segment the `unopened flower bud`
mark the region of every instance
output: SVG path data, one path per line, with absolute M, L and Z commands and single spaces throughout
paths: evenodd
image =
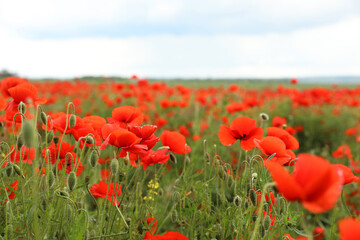
M 257 195 L 254 189 L 250 189 L 249 193 L 249 197 L 253 205 L 256 206 L 257 204 Z
M 23 138 L 25 146 L 29 148 L 33 146 L 34 144 L 34 131 L 33 126 L 30 121 L 25 121 L 23 124 L 22 130 Z
M 48 144 L 52 142 L 50 141 L 52 141 L 54 137 L 54 133 L 52 129 L 51 131 L 48 132 L 47 137 L 47 142 Z
M 89 158 L 89 162 L 92 167 L 95 167 L 98 161 L 98 154 L 96 150 L 92 150 L 92 151 Z
M 26 110 L 26 105 L 22 102 L 20 102 L 18 106 L 18 109 L 20 113 L 24 114 Z
M 55 176 L 52 170 L 50 168 L 48 172 L 48 181 L 49 187 L 50 189 L 53 185 L 55 181 Z
M 55 144 L 58 144 L 59 140 L 59 138 L 58 137 L 54 137 L 53 140 Z
M 22 133 L 20 133 L 17 138 L 17 143 L 16 141 L 17 146 L 17 149 L 20 150 L 24 144 L 24 138 Z
M 13 172 L 13 166 L 11 164 L 7 164 L 6 167 L 6 174 L 9 178 L 12 174 Z
M 287 127 L 287 124 L 283 124 L 282 127 L 284 129 L 288 128 Z
M 76 118 L 74 114 L 73 113 L 70 117 L 69 122 L 69 126 L 70 128 L 75 126 L 76 124 Z
M 177 159 L 175 155 L 174 154 L 170 152 L 169 154 L 170 156 L 170 161 L 172 161 L 175 165 L 177 163 Z
M 252 176 L 252 184 L 255 188 L 257 184 L 258 177 L 257 173 L 253 173 Z
M 85 141 L 86 143 L 91 145 L 94 144 L 94 140 L 92 136 L 87 136 L 85 139 Z
M 269 230 L 269 229 L 271 225 L 271 219 L 269 215 L 266 215 L 264 219 L 263 220 L 263 226 L 265 230 L 265 231 Z
M 114 157 L 111 161 L 110 166 L 111 173 L 115 176 L 118 172 L 119 168 L 119 163 L 117 159 L 115 158 Z
M 45 112 L 41 112 L 40 115 L 40 116 L 42 123 L 46 125 L 47 121 L 47 114 L 46 116 Z
M 70 172 L 70 173 L 68 177 L 68 185 L 71 192 L 75 187 L 76 185 L 76 175 L 74 171 Z

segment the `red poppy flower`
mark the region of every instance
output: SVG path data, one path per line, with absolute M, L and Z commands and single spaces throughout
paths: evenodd
M 148 149 L 150 149 L 154 147 L 158 141 L 159 139 L 160 138 L 154 135 L 155 130 L 156 132 L 157 126 L 153 125 L 146 125 L 140 126 L 134 125 L 130 125 L 129 127 L 128 125 L 128 130 L 133 133 L 139 138 L 141 138 L 141 140 L 140 144 L 146 145 Z
M 20 150 L 20 152 L 17 148 L 15 151 L 11 153 L 10 157 L 10 161 L 13 163 L 19 163 L 20 161 L 20 157 L 23 161 L 23 163 L 27 163 L 31 165 L 32 165 L 33 161 L 35 158 L 35 150 L 34 148 L 30 148 L 30 152 L 28 147 L 22 146 Z M 7 161 L 5 161 L 2 167 L 6 167 L 6 166 L 8 162 Z M 15 146 L 13 145 L 10 147 L 10 151 L 12 151 L 13 150 Z
M 144 116 L 139 109 L 132 106 L 123 106 L 113 109 L 112 113 L 112 117 L 108 117 L 107 119 L 109 123 L 117 124 L 119 126 L 123 128 L 124 128 L 128 125 L 134 124 L 141 125 L 144 119 Z
M 272 124 L 273 127 L 279 127 L 281 128 L 284 124 L 288 123 L 287 122 L 286 118 L 281 117 L 277 116 L 276 115 L 273 119 Z
M 164 146 L 168 146 L 172 152 L 180 154 L 185 154 L 185 149 L 186 139 L 181 133 L 174 131 L 172 131 L 164 130 L 161 135 L 160 138 L 163 145 Z M 186 151 L 188 153 L 192 152 L 190 146 L 187 146 Z
M 294 172 L 292 175 L 282 166 L 280 164 L 269 161 L 264 163 L 269 171 L 273 179 L 276 182 L 278 191 L 289 201 L 300 201 L 307 210 L 314 213 L 323 213 L 333 208 L 337 201 L 341 193 L 341 189 L 343 182 L 342 173 L 338 171 L 337 167 L 330 164 L 326 159 L 308 154 L 300 154 L 295 164 Z
M 147 167 L 156 163 L 166 163 L 168 160 L 170 156 L 170 155 L 165 154 L 168 152 L 168 149 L 164 149 L 155 151 L 151 150 L 147 151 L 147 154 L 142 157 L 141 160 L 141 164 L 143 165 L 143 169 L 146 170 Z
M 286 145 L 286 149 L 298 149 L 299 147 L 299 143 L 297 139 L 291 135 L 285 130 L 281 128 L 273 127 L 268 127 L 267 130 L 268 136 L 272 136 L 280 138 L 285 144 Z
M 90 191 L 91 193 L 94 197 L 107 199 L 109 201 L 113 200 L 112 203 L 115 207 L 116 204 L 117 206 L 119 205 L 119 201 L 115 198 L 122 194 L 121 187 L 121 185 L 117 183 L 116 182 L 114 186 L 114 183 L 109 184 L 102 181 L 99 181 L 99 183 L 95 184 L 90 187 Z
M 334 158 L 338 158 L 347 157 L 347 158 L 352 159 L 353 156 L 352 155 L 350 147 L 346 144 L 344 144 L 340 146 L 332 153 L 332 155 Z
M 102 135 L 105 140 L 99 149 L 104 150 L 108 144 L 121 148 L 125 151 L 140 151 L 147 150 L 147 146 L 145 145 L 140 145 L 141 138 L 139 138 L 133 133 L 127 130 L 115 125 L 109 124 L 107 124 L 103 126 L 102 131 Z
M 350 218 L 346 218 L 339 221 L 339 231 L 340 239 L 343 240 L 359 240 L 360 238 L 360 220 L 358 219 Z
M 12 183 L 11 182 L 10 187 L 12 188 L 6 187 L 6 190 L 8 194 L 9 199 L 12 200 L 15 198 L 15 191 L 17 191 L 18 183 L 21 181 L 17 180 L 15 181 Z M 4 205 L 7 201 L 7 198 L 4 203 Z M 1 190 L 0 188 L 0 192 L 1 194 Z
M 43 158 L 45 159 L 46 152 L 47 148 L 50 152 L 50 154 L 51 164 L 55 164 L 59 149 L 60 144 L 55 145 L 53 142 L 51 145 L 46 148 L 43 148 L 42 153 Z M 61 145 L 60 153 L 59 158 L 61 159 L 65 158 L 66 154 L 73 151 L 74 146 L 69 144 L 69 143 L 63 141 Z M 58 140 L 61 141 L 61 139 Z M 57 148 L 54 147 L 56 146 Z
M 148 239 L 150 240 L 188 240 L 190 239 L 181 234 L 177 232 L 168 232 L 162 235 L 158 235 L 152 236 L 152 237 Z
M 285 143 L 279 138 L 271 136 L 267 136 L 260 140 L 256 139 L 255 138 L 254 143 L 258 149 L 260 149 L 263 154 L 268 157 L 273 156 L 271 155 L 276 154 L 268 161 L 275 162 L 282 165 L 288 163 L 293 157 L 291 153 L 290 152 L 292 151 L 288 151 L 287 152 Z
M 230 127 L 224 126 L 226 125 L 221 125 L 218 134 L 219 139 L 222 144 L 226 146 L 230 146 L 238 140 L 240 140 L 241 148 L 247 151 L 255 148 L 254 139 L 261 139 L 263 135 L 263 129 L 260 127 L 256 127 L 256 121 L 248 117 L 238 117 L 231 122 Z
M 149 216 L 146 221 L 147 225 L 153 224 L 150 226 L 150 230 L 152 231 L 147 231 L 145 234 L 144 238 L 142 239 L 151 239 L 152 235 L 154 235 L 157 229 L 157 219 L 156 221 L 154 217 L 150 218 Z
M 2 95 L 6 98 L 10 97 L 11 96 L 8 90 L 22 83 L 26 83 L 27 81 L 27 79 L 25 79 L 17 77 L 7 77 L 3 79 L 0 86 Z
M 344 179 L 344 181 L 343 185 L 350 184 L 348 183 L 359 181 L 359 177 L 355 176 L 350 168 L 342 164 L 333 164 L 333 166 L 335 166 L 340 170 L 342 171 Z

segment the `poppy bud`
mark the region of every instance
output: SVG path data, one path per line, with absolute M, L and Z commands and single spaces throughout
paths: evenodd
M 264 219 L 263 220 L 263 226 L 265 230 L 265 231 L 269 230 L 269 229 L 271 225 L 271 219 L 269 215 L 266 215 Z
M 52 141 L 54 137 L 54 133 L 52 129 L 51 131 L 48 132 L 47 137 L 47 142 L 48 144 L 52 142 L 50 141 Z
M 115 158 L 114 157 L 111 161 L 110 166 L 111 173 L 112 173 L 114 177 L 117 173 L 119 169 L 119 163 L 117 159 Z
M 20 150 L 24 144 L 23 135 L 24 134 L 20 133 L 17 138 L 17 143 L 16 141 L 17 145 L 17 149 L 19 149 Z
M 94 140 L 92 136 L 87 136 L 85 139 L 85 141 L 86 143 L 91 145 L 94 144 Z
M 71 192 L 75 187 L 76 183 L 76 175 L 74 171 L 70 172 L 70 173 L 68 177 L 68 185 Z
M 32 125 L 30 121 L 25 121 L 23 124 L 22 133 L 23 135 L 24 145 L 29 148 L 33 146 L 34 140 L 34 130 Z
M 269 204 L 268 203 L 264 203 L 263 209 L 266 213 L 267 212 L 269 211 Z
M 263 121 L 268 121 L 269 119 L 269 118 L 268 114 L 264 113 L 260 113 L 260 119 Z
M 18 109 L 20 113 L 24 114 L 26 110 L 26 105 L 22 102 L 20 102 L 18 106 Z
M 250 189 L 249 193 L 249 197 L 253 205 L 256 206 L 257 204 L 257 197 L 256 193 L 254 189 Z
M 284 123 L 282 126 L 283 129 L 286 129 L 287 127 L 286 123 L 285 125 Z
M 74 114 L 73 113 L 70 117 L 69 122 L 69 127 L 71 128 L 75 126 L 76 124 L 76 118 Z
M 25 176 L 23 174 L 21 169 L 18 165 L 14 164 L 13 163 L 13 167 L 16 173 L 17 174 L 23 178 L 24 180 L 25 178 Z
M 98 159 L 98 155 L 96 150 L 92 150 L 92 151 L 89 158 L 89 162 L 92 167 L 95 167 L 97 163 Z
M 47 114 L 46 116 L 45 112 L 41 112 L 40 115 L 40 116 L 42 123 L 46 125 L 47 121 Z
M 96 203 L 92 196 L 88 194 L 86 194 L 84 198 L 85 202 L 86 209 L 89 211 L 94 211 L 97 207 Z
M 55 176 L 52 170 L 50 168 L 49 170 L 48 176 L 48 180 L 49 188 L 50 188 L 52 187 L 55 181 Z
M 7 164 L 6 167 L 6 174 L 9 178 L 12 174 L 13 172 L 13 166 L 11 164 Z
M 59 140 L 59 138 L 58 137 L 54 137 L 53 140 L 55 144 L 58 144 Z
M 236 195 L 233 200 L 234 205 L 237 207 L 241 205 L 242 201 L 241 197 L 238 195 Z

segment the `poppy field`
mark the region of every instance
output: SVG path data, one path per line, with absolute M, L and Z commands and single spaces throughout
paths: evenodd
M 296 239 L 323 240 L 327 239 L 360 240 L 360 86 L 330 85 L 316 86 L 299 83 L 297 79 L 281 82 L 254 83 L 241 81 L 158 81 L 142 79 L 134 75 L 128 79 L 103 78 L 95 80 L 77 79 L 69 81 L 32 81 L 17 77 L 7 77 L 0 80 L 1 135 L 0 148 L 0 239 L 148 239 L 153 240 L 274 239 L 289 240 Z

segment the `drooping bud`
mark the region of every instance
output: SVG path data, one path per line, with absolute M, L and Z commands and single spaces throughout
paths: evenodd
M 20 113 L 25 114 L 26 109 L 26 105 L 21 101 L 18 106 L 18 109 Z
M 48 176 L 48 180 L 49 188 L 50 188 L 52 187 L 55 181 L 55 176 L 52 170 L 50 168 L 49 170 Z
M 76 118 L 74 114 L 73 113 L 70 117 L 69 122 L 69 127 L 71 128 L 75 126 L 76 124 Z
M 55 144 L 58 144 L 59 140 L 59 138 L 58 137 L 54 137 L 53 141 L 54 141 Z
M 85 185 L 88 186 L 90 182 L 90 176 L 86 176 L 85 179 Z
M 249 193 L 249 197 L 253 205 L 256 206 L 257 204 L 257 195 L 254 189 L 250 189 Z
M 87 136 L 85 139 L 86 144 L 90 144 L 90 145 L 94 144 L 94 140 L 92 136 Z
M 271 225 L 271 219 L 269 215 L 266 215 L 264 219 L 263 220 L 263 226 L 265 230 L 265 231 L 269 230 L 269 229 Z
M 22 133 L 23 135 L 24 145 L 29 148 L 33 146 L 34 144 L 34 130 L 32 125 L 30 121 L 25 121 L 23 124 Z
M 75 187 L 76 185 L 76 175 L 74 171 L 70 172 L 70 173 L 68 177 L 68 185 L 71 192 Z
M 40 115 L 40 116 L 42 123 L 46 125 L 47 121 L 47 114 L 46 116 L 45 112 L 41 112 Z
M 268 114 L 264 113 L 260 113 L 260 119 L 263 121 L 268 121 L 269 119 L 269 118 Z
M 113 176 L 116 176 L 117 172 L 118 174 L 119 167 L 119 163 L 117 159 L 115 158 L 114 157 L 111 161 L 110 166 L 111 174 L 112 172 Z
M 92 167 L 95 167 L 98 161 L 98 154 L 96 150 L 92 150 L 92 151 L 89 158 L 89 162 Z

